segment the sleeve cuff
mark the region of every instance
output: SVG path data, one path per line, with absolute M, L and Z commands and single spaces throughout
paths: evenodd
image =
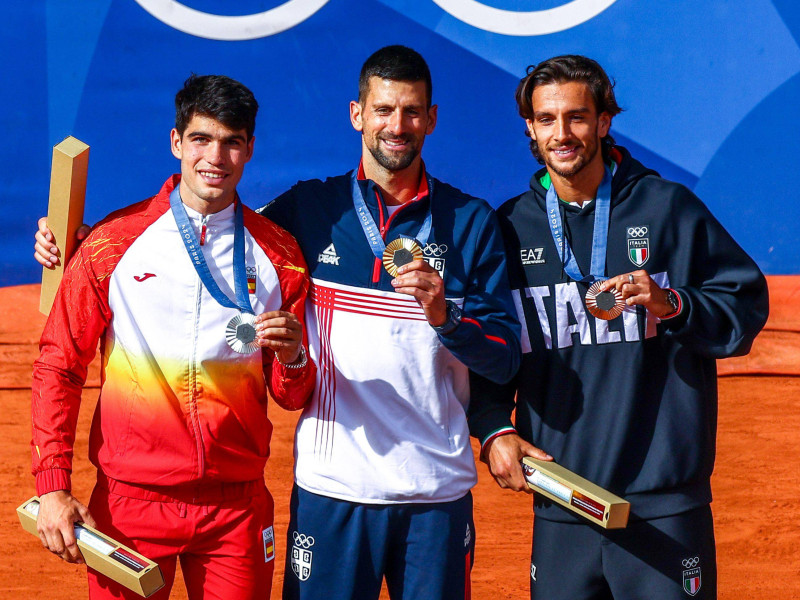
M 512 427 L 507 427 L 503 427 L 492 432 L 491 432 L 481 444 L 481 454 L 482 456 L 486 447 L 490 442 L 498 437 L 509 434 L 513 434 L 517 431 Z
M 71 472 L 65 469 L 55 468 L 41 471 L 36 474 L 36 491 L 38 496 L 55 491 L 62 490 L 71 491 Z

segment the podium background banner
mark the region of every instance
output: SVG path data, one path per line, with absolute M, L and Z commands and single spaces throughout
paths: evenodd
M 357 77 L 364 58 L 381 46 L 399 42 L 419 50 L 431 66 L 440 122 L 425 146 L 424 157 L 431 173 L 495 205 L 524 190 L 537 165 L 529 152 L 512 94 L 527 65 L 561 53 L 582 53 L 597 59 L 617 81 L 618 100 L 626 110 L 614 120 L 612 134 L 647 165 L 693 189 L 768 274 L 800 274 L 800 246 L 796 241 L 800 209 L 795 190 L 800 168 L 800 6 L 793 0 L 755 0 L 739 3 L 722 0 L 677 0 L 667 3 L 608 0 L 246 0 L 229 4 L 207 0 L 46 0 L 14 4 L 7 10 L 0 47 L 4 61 L 0 119 L 7 138 L 0 151 L 6 174 L 3 190 L 4 225 L 0 243 L 0 286 L 37 282 L 41 273 L 31 256 L 35 219 L 45 213 L 52 146 L 71 134 L 92 146 L 85 219 L 91 224 L 112 210 L 155 194 L 164 178 L 179 168 L 168 149 L 174 94 L 191 72 L 228 74 L 251 87 L 260 102 L 255 153 L 239 189 L 249 206 L 261 206 L 298 180 L 339 174 L 356 166 L 361 146 L 348 121 L 348 102 L 357 96 Z

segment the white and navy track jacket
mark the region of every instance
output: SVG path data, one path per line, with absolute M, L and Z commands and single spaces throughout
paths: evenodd
M 423 183 L 417 198 L 389 215 L 374 183 L 361 179 L 363 196 L 387 243 L 402 235 L 415 237 L 428 211 L 432 211 L 432 231 L 423 252 L 426 260 L 444 276 L 446 296 L 463 307 L 463 322 L 449 335 L 436 335 L 414 297 L 394 292 L 389 275 L 374 256 L 355 212 L 349 174 L 328 179 L 301 182 L 261 211 L 296 237 L 311 271 L 312 287 L 306 315 L 311 353 L 318 366 L 316 391 L 299 420 L 295 440 L 296 484 L 313 493 L 360 503 L 443 502 L 461 498 L 477 481 L 465 413 L 469 399 L 468 367 L 497 382 L 507 382 L 516 372 L 520 360 L 519 331 L 507 282 L 505 255 L 495 215 L 487 204 L 433 178 L 431 191 Z

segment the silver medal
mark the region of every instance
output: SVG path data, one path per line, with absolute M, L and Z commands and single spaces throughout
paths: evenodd
M 260 348 L 256 340 L 255 315 L 248 313 L 241 313 L 230 320 L 226 328 L 226 340 L 230 347 L 236 352 L 242 354 L 249 354 L 254 352 Z

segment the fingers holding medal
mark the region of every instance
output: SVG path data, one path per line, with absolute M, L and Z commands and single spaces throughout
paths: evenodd
M 418 302 L 422 308 L 428 321 L 433 325 L 440 325 L 446 321 L 447 309 L 445 298 L 444 282 L 439 273 L 424 260 L 422 250 L 415 240 L 400 238 L 387 245 L 384 254 L 384 265 L 386 269 L 394 278 L 391 282 L 396 292 L 413 296 Z
M 646 270 L 639 270 L 618 275 L 602 282 L 596 282 L 590 289 L 590 293 L 596 286 L 598 294 L 612 294 L 622 300 L 622 308 L 617 314 L 621 313 L 625 306 L 632 306 L 641 305 L 658 317 L 670 313 L 673 308 L 666 302 L 664 290 L 655 283 Z M 589 295 L 587 291 L 587 309 L 589 306 Z M 590 307 L 590 312 L 594 313 Z
M 276 354 L 281 362 L 285 364 L 290 364 L 296 361 L 300 355 L 303 333 L 301 323 L 295 314 L 285 311 L 276 310 L 263 313 L 254 318 L 255 334 L 255 340 L 259 347 L 272 349 Z

